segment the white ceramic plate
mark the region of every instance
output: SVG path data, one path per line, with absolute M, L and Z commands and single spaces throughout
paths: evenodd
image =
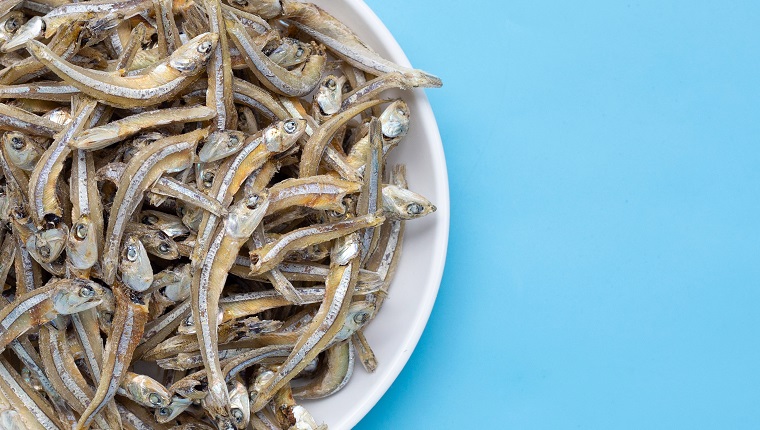
M 410 189 L 427 197 L 438 207 L 437 212 L 422 219 L 407 222 L 401 261 L 382 310 L 366 330 L 366 335 L 378 359 L 379 365 L 374 374 L 367 374 L 359 362 L 350 381 L 340 392 L 327 398 L 303 403 L 319 422 L 325 422 L 332 429 L 349 429 L 359 422 L 385 393 L 407 362 L 421 335 L 432 309 L 440 283 L 445 262 L 449 224 L 449 193 L 446 166 L 441 139 L 433 113 L 427 98 L 422 90 L 386 94 L 400 96 L 410 105 L 412 120 L 409 133 L 392 155 L 389 164 L 406 163 Z M 406 56 L 387 28 L 362 0 L 312 0 L 351 28 L 369 45 L 383 56 L 401 65 L 411 65 Z M 436 70 L 425 70 L 435 75 Z

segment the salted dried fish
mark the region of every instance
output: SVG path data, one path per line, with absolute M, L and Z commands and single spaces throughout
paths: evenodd
M 44 286 L 20 296 L 13 302 L 3 307 L 0 313 L 0 348 L 4 349 L 10 342 L 32 328 L 50 321 L 58 315 L 76 313 L 93 307 L 99 304 L 104 294 L 103 287 L 92 281 L 80 279 L 53 279 Z
M 23 171 L 31 171 L 38 161 L 44 150 L 42 146 L 29 137 L 19 132 L 6 132 L 2 138 L 3 149 L 6 160 Z
M 203 106 L 192 106 L 190 107 L 174 108 L 142 112 L 120 120 L 111 122 L 105 125 L 83 131 L 70 145 L 76 148 L 88 150 L 101 149 L 148 129 L 163 126 L 177 122 L 185 123 L 189 122 L 204 121 L 214 117 L 215 113 L 213 109 Z
M 134 76 L 119 76 L 113 73 L 92 71 L 72 64 L 59 57 L 43 44 L 33 40 L 28 42 L 27 47 L 31 54 L 66 82 L 76 87 L 81 91 L 108 104 L 120 107 L 151 106 L 169 99 L 194 82 L 209 59 L 219 37 L 212 33 L 205 33 L 198 36 L 180 48 L 162 63 L 154 67 L 147 74 Z
M 403 99 L 384 100 L 384 91 L 441 86 L 438 77 L 385 60 L 344 24 L 315 5 L 291 0 L 119 0 L 0 0 L 0 278 L 6 300 L 0 302 L 0 348 L 19 358 L 0 357 L 0 427 L 67 429 L 324 429 L 297 400 L 327 397 L 349 384 L 356 360 L 371 372 L 379 363 L 364 332 L 384 303 L 400 258 L 405 222 L 436 212 L 434 204 L 408 187 L 404 166 L 387 166 L 388 155 L 405 137 L 413 120 Z
M 87 408 L 82 414 L 75 428 L 79 430 L 87 428 L 97 415 L 115 395 L 134 352 L 136 346 L 142 336 L 148 315 L 147 306 L 143 297 L 139 293 L 131 292 L 123 285 L 117 283 L 114 288 L 114 293 L 116 300 L 116 310 L 111 332 L 105 347 L 104 360 L 97 390 Z
M 197 333 L 199 342 L 208 374 L 209 394 L 205 401 L 205 406 L 216 422 L 229 421 L 230 417 L 229 405 L 230 401 L 217 355 L 216 315 L 218 308 L 218 301 L 229 270 L 234 263 L 235 258 L 241 246 L 252 234 L 265 215 L 269 204 L 268 194 L 249 196 L 234 205 L 219 232 L 210 245 L 209 250 L 200 267 L 200 272 L 193 279 L 193 291 L 199 291 L 193 295 L 192 315 L 196 326 L 200 328 Z

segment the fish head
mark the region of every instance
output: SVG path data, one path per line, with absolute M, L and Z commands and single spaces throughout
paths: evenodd
M 126 390 L 130 395 L 134 399 L 139 403 L 154 408 L 166 407 L 171 403 L 172 397 L 168 390 L 160 383 L 149 376 L 132 374 L 132 377 L 126 381 Z
M 203 217 L 204 211 L 203 209 L 197 206 L 192 205 L 188 205 L 183 202 L 178 202 L 178 206 L 177 209 L 181 216 L 182 216 L 181 221 L 183 225 L 191 231 L 197 232 L 199 228 Z
M 177 417 L 181 413 L 185 411 L 192 403 L 192 399 L 177 396 L 173 396 L 169 404 L 162 407 L 156 408 L 155 415 L 155 419 L 162 424 L 169 422 Z
M 252 399 L 266 387 L 269 383 L 275 376 L 275 372 L 269 368 L 261 365 L 255 376 L 251 388 L 251 393 L 250 395 Z
M 329 75 L 324 78 L 317 90 L 314 99 L 320 110 L 323 115 L 332 115 L 338 112 L 341 107 L 343 96 L 343 88 L 347 78 L 344 76 L 337 77 L 333 75 Z
M 351 303 L 344 323 L 340 330 L 335 337 L 336 340 L 346 340 L 365 325 L 371 320 L 376 310 L 376 305 L 369 301 L 358 301 Z
M 122 161 L 125 163 L 129 162 L 139 151 L 149 146 L 154 142 L 167 136 L 165 134 L 158 132 L 151 132 L 149 133 L 141 134 L 130 140 L 123 149 Z
M 28 136 L 18 132 L 6 132 L 3 137 L 3 150 L 9 163 L 23 170 L 28 171 L 33 169 L 40 157 L 43 151 L 35 141 Z
M 211 190 L 215 177 L 221 165 L 221 161 L 216 161 L 214 162 L 203 162 L 195 164 L 196 182 L 198 188 L 203 191 Z
M 238 239 L 246 239 L 250 237 L 265 215 L 269 205 L 268 193 L 266 191 L 259 193 L 246 196 L 231 207 L 225 220 L 224 227 L 226 235 Z
M 151 249 L 154 254 L 166 260 L 173 260 L 179 258 L 180 256 L 179 250 L 177 245 L 167 234 L 160 230 L 157 230 L 151 234 Z
M 176 50 L 171 56 L 169 62 L 169 66 L 177 70 L 183 75 L 190 76 L 197 74 L 203 71 L 205 66 L 209 60 L 215 49 L 219 38 L 218 34 L 206 32 L 197 36 Z
M 241 9 L 245 11 L 259 16 L 265 19 L 271 19 L 283 14 L 283 8 L 279 0 L 225 0 L 232 6 Z
M 131 234 L 126 237 L 123 245 L 121 255 L 119 266 L 121 271 L 122 282 L 132 290 L 140 292 L 147 290 L 153 282 L 153 273 L 151 264 L 148 257 L 147 251 L 137 235 Z
M 10 409 L 5 409 L 0 412 L 0 429 L 5 430 L 24 430 L 28 428 L 21 416 L 17 411 Z
M 304 132 L 306 128 L 306 120 L 294 118 L 279 122 L 276 124 L 267 128 L 263 134 L 265 145 L 269 151 L 277 153 L 285 151 L 291 147 Z
M 204 145 L 199 152 L 198 156 L 200 161 L 205 163 L 220 160 L 238 151 L 243 147 L 246 140 L 246 136 L 243 132 L 234 130 L 226 130 L 224 131 L 215 131 L 210 134 Z
M 94 307 L 100 304 L 104 299 L 106 289 L 93 281 L 84 279 L 73 279 L 61 285 L 54 294 L 52 299 L 54 308 L 58 313 L 67 315 L 77 313 Z
M 420 218 L 436 211 L 437 207 L 423 196 L 414 192 L 394 185 L 385 185 L 382 192 L 383 206 L 383 210 L 389 218 L 405 220 Z
M 313 50 L 312 46 L 297 39 L 286 37 L 281 39 L 277 45 L 265 52 L 271 60 L 282 67 L 287 68 L 300 64 L 306 61 L 311 54 Z
M 222 430 L 236 430 L 229 413 L 230 409 L 229 395 L 226 384 L 223 380 L 215 383 L 208 382 L 207 392 L 206 396 L 201 400 L 201 404 L 208 415 L 216 425 L 217 429 Z
M 36 39 L 42 37 L 45 31 L 46 25 L 43 19 L 39 16 L 35 16 L 18 28 L 14 33 L 12 38 L 2 45 L 0 51 L 5 52 L 9 52 L 17 50 L 24 47 L 28 42 Z
M 147 210 L 140 213 L 140 222 L 147 225 L 157 228 L 164 232 L 168 237 L 175 238 L 188 235 L 190 232 L 187 227 L 184 226 L 180 217 L 162 212 Z
M 91 268 L 96 263 L 98 258 L 97 241 L 97 236 L 94 225 L 88 214 L 82 214 L 70 229 L 66 246 L 67 252 L 67 257 L 71 265 L 77 269 L 84 270 Z
M 27 147 L 29 138 L 22 133 L 15 131 L 9 131 L 4 134 L 2 140 L 4 149 L 7 153 L 11 153 L 23 151 Z
M 0 46 L 9 40 L 26 21 L 25 15 L 20 11 L 13 11 L 6 14 L 2 17 L 2 21 L 0 21 Z
M 383 112 L 380 117 L 382 133 L 386 138 L 397 138 L 406 135 L 408 131 L 410 122 L 410 113 L 409 108 L 406 102 L 402 100 L 397 100 L 390 104 Z
M 164 288 L 164 295 L 170 300 L 177 302 L 184 300 L 189 297 L 192 279 L 191 274 L 191 264 L 184 264 L 171 270 L 172 281 Z
M 228 388 L 230 401 L 230 416 L 236 429 L 243 430 L 247 428 L 250 421 L 250 401 L 249 394 L 244 384 L 238 381 L 234 381 Z
M 104 289 L 104 295 L 100 304 L 97 305 L 96 310 L 98 320 L 100 328 L 106 333 L 110 332 L 115 313 L 115 298 L 112 291 L 108 289 Z
M 352 233 L 338 241 L 336 241 L 336 245 L 334 250 L 332 259 L 335 264 L 343 266 L 347 265 L 350 261 L 359 256 L 361 249 L 361 245 L 358 233 Z
M 195 325 L 194 320 L 192 315 L 188 315 L 186 318 L 181 321 L 179 327 L 178 325 L 177 332 L 180 334 L 192 334 L 196 333 Z
M 236 430 L 237 428 L 232 418 L 232 417 L 224 415 L 217 415 L 213 418 L 217 429 L 222 430 Z
M 60 224 L 56 227 L 39 230 L 27 239 L 26 246 L 31 255 L 38 261 L 42 263 L 50 263 L 57 259 L 61 254 L 67 242 L 68 228 L 65 224 Z

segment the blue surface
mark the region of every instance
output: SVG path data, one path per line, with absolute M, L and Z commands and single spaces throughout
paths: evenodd
M 760 146 L 760 4 L 756 2 L 659 1 L 589 2 L 394 0 L 367 0 L 402 45 L 415 66 L 440 75 L 446 86 L 428 92 L 443 136 L 451 183 L 452 219 L 448 261 L 436 307 L 415 353 L 391 389 L 357 429 L 469 428 L 550 429 L 760 429 Z

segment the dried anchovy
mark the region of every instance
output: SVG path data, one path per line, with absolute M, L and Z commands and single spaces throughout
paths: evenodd
M 349 383 L 357 358 L 370 373 L 379 365 L 363 330 L 381 308 L 400 257 L 405 222 L 435 212 L 434 204 L 408 188 L 404 165 L 388 166 L 387 155 L 405 138 L 411 113 L 404 100 L 382 100 L 384 90 L 441 86 L 440 78 L 392 63 L 368 47 L 351 29 L 315 5 L 293 0 L 121 0 L 26 2 L 14 0 L 0 8 L 0 259 L 4 305 L 0 310 L 0 350 L 9 349 L 0 361 L 0 402 L 6 423 L 19 428 L 69 429 L 262 428 L 323 429 L 296 400 L 327 397 Z

